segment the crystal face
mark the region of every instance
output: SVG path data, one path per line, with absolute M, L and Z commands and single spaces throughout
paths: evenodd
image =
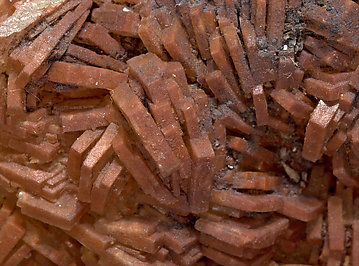
M 352 0 L 240 0 L 191 1 L 183 0 L 101 0 L 7 1 L 0 2 L 0 265 L 8 265 L 323 265 L 359 265 L 359 186 L 359 107 L 356 93 L 359 87 L 359 4 Z

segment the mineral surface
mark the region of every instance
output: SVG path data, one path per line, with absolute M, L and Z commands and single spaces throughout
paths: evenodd
M 159 265 L 257 265 L 359 265 L 359 106 L 357 94 L 359 87 L 359 3 L 352 0 L 57 0 L 0 0 L 0 264 L 8 266 L 24 265 Z

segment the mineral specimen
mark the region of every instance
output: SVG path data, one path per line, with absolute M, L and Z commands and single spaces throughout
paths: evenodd
M 359 89 L 359 4 L 353 0 L 203 0 L 199 1 L 185 0 L 18 0 L 0 0 L 0 264 L 8 266 L 23 265 L 268 265 L 359 265 L 359 108 L 357 93 Z

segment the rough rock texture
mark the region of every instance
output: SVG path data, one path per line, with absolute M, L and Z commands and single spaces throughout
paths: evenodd
M 331 265 L 359 265 L 359 106 L 357 100 L 359 85 L 359 4 L 352 0 L 217 0 L 213 1 L 163 0 L 96 0 L 18 1 L 0 0 L 0 264 L 8 266 L 21 265 Z

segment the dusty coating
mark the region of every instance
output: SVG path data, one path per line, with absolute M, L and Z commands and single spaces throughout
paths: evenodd
M 0 248 L 0 265 L 200 265 L 359 265 L 359 129 L 357 93 L 359 86 L 359 4 L 352 0 L 232 0 L 198 1 L 176 0 L 98 0 L 40 1 L 0 1 Z
M 5 38 L 9 37 L 14 34 L 19 33 L 35 23 L 41 18 L 47 15 L 57 9 L 61 5 L 67 1 L 65 0 L 57 0 L 53 1 L 43 0 L 36 0 L 34 1 L 21 1 L 17 2 L 14 13 L 4 21 L 0 24 L 0 38 Z
M 9 47 L 6 47 L 13 42 L 18 43 L 23 36 L 25 30 L 30 28 L 40 21 L 39 20 L 55 11 L 58 7 L 64 4 L 68 0 L 36 0 L 34 1 L 24 0 L 15 3 L 16 10 L 5 20 L 1 22 L 0 27 L 0 41 L 1 47 L 0 64 L 1 68 L 5 62 Z M 4 9 L 6 8 L 4 3 Z

